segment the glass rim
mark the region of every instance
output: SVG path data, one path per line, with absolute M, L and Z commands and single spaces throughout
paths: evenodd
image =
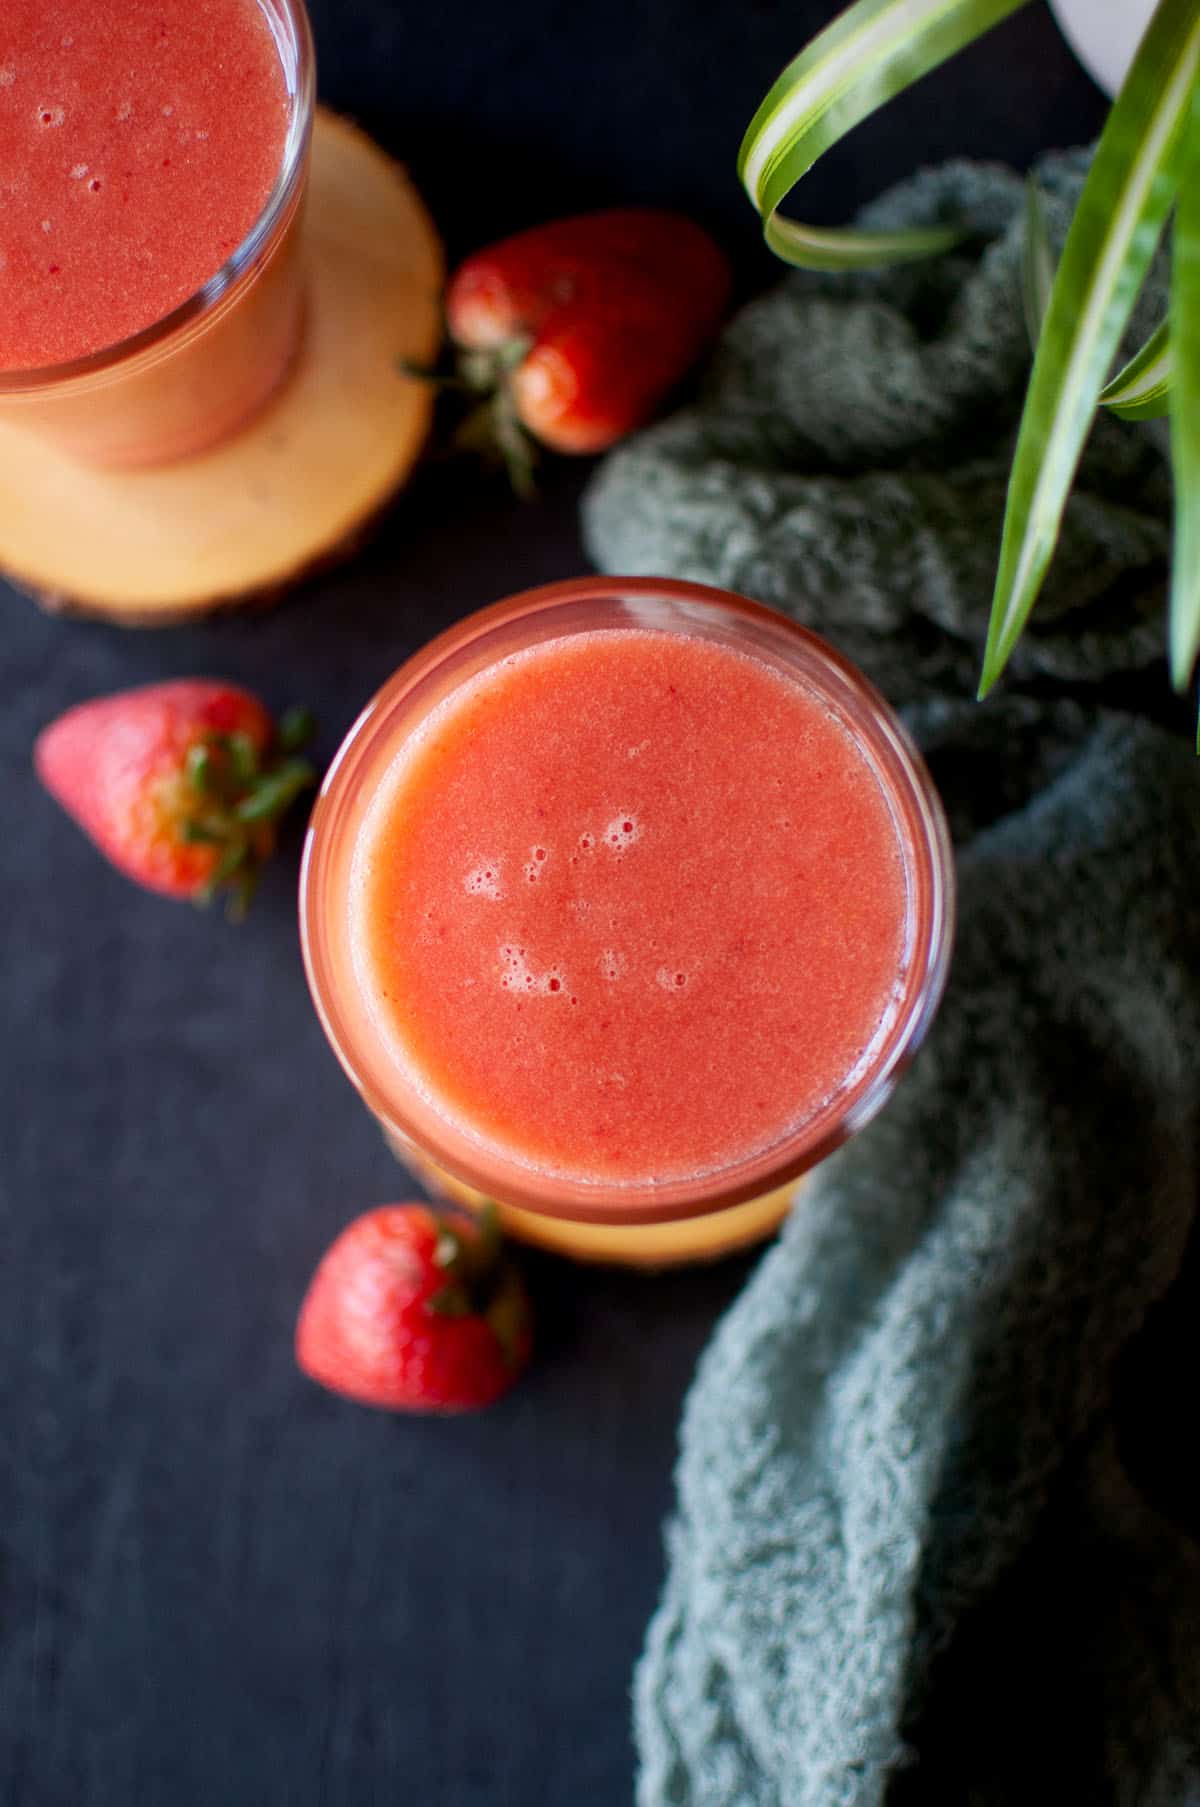
M 308 984 L 320 1022 L 344 1071 L 382 1126 L 456 1179 L 505 1203 L 562 1219 L 617 1224 L 667 1222 L 699 1215 L 747 1201 L 796 1180 L 859 1130 L 880 1110 L 930 1027 L 944 989 L 953 945 L 955 902 L 953 854 L 942 804 L 921 755 L 891 707 L 860 670 L 822 638 L 774 609 L 722 589 L 681 580 L 615 576 L 565 580 L 524 591 L 471 614 L 438 635 L 401 664 L 363 709 L 343 740 L 322 783 L 305 838 L 299 886 L 300 940 Z M 875 737 L 871 743 L 877 775 L 897 819 L 912 899 L 913 938 L 897 1013 L 860 1076 L 846 1080 L 828 1102 L 768 1148 L 719 1168 L 675 1180 L 586 1181 L 524 1164 L 513 1154 L 476 1140 L 431 1106 L 422 1106 L 401 1074 L 387 1091 L 364 1056 L 366 1013 L 342 1011 L 332 970 L 325 896 L 339 839 L 354 820 L 354 780 L 413 693 L 461 652 L 524 618 L 531 622 L 564 604 L 632 601 L 697 605 L 725 618 L 789 644 L 832 707 L 856 704 Z M 663 631 L 688 632 L 684 617 Z M 812 667 L 830 678 L 822 687 Z
M 258 217 L 230 256 L 204 283 L 169 312 L 134 333 L 80 357 L 53 364 L 0 370 L 0 394 L 34 394 L 87 378 L 102 375 L 149 352 L 207 316 L 259 262 L 298 201 L 303 182 L 316 102 L 316 69 L 315 46 L 304 0 L 277 0 L 274 18 L 265 0 L 257 0 L 275 37 L 277 19 L 290 28 L 290 46 L 295 56 L 295 80 L 290 96 L 293 102 L 279 173 Z

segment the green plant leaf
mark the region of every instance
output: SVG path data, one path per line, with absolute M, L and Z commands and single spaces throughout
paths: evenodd
M 1049 237 L 1040 190 L 1032 174 L 1027 178 L 1022 267 L 1023 304 L 1027 330 L 1031 346 L 1035 351 L 1048 305 L 1055 274 L 1055 260 Z
M 768 92 L 747 129 L 738 157 L 738 174 L 764 222 L 764 237 L 772 249 L 788 262 L 810 268 L 841 269 L 908 260 L 943 252 L 963 236 L 954 223 L 888 233 L 821 230 L 779 217 L 778 210 L 792 188 L 822 154 L 863 119 L 1029 0 L 858 0 L 826 27 L 785 69 Z
M 1172 462 L 1175 485 L 1174 538 L 1169 613 L 1169 637 L 1172 680 L 1178 689 L 1187 687 L 1200 649 L 1200 82 L 1194 84 L 1183 144 L 1178 208 L 1174 228 L 1170 305 L 1170 329 L 1174 350 L 1174 380 L 1170 410 Z
M 799 268 L 836 272 L 909 262 L 946 253 L 962 242 L 965 234 L 956 227 L 913 228 L 892 233 L 854 231 L 850 229 L 822 229 L 806 226 L 775 213 L 764 225 L 764 241 L 779 258 Z
M 1125 419 L 1142 419 L 1162 416 L 1169 411 L 1173 364 L 1168 321 L 1164 321 L 1133 357 L 1101 392 L 1099 400 L 1114 413 Z
M 1001 551 L 980 689 L 984 696 L 999 677 L 1032 609 L 1053 554 L 1069 492 L 1104 381 L 1160 235 L 1177 186 L 1182 128 L 1200 65 L 1200 9 L 1194 0 L 1161 0 L 1100 138 L 1058 267 L 1028 389 L 1009 486 Z

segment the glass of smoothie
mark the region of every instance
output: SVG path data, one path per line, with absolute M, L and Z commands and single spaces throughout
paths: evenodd
M 297 253 L 314 103 L 314 51 L 302 0 L 5 0 L 0 11 L 0 419 L 43 434 L 80 461 L 106 467 L 161 463 L 196 452 L 232 433 L 256 412 L 283 380 L 299 344 L 303 300 Z
M 491 1198 L 517 1233 L 568 1252 L 650 1264 L 717 1253 L 763 1235 L 789 1206 L 796 1179 L 876 1114 L 930 1023 L 944 983 L 952 937 L 954 872 L 943 812 L 923 764 L 895 716 L 861 674 L 827 644 L 775 612 L 726 592 L 669 580 L 590 578 L 535 589 L 473 615 L 422 649 L 378 692 L 343 743 L 314 809 L 300 886 L 303 951 L 316 1008 L 339 1059 L 400 1154 L 438 1187 L 473 1204 Z

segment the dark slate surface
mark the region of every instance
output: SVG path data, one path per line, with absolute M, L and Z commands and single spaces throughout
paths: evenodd
M 619 1807 L 632 1791 L 627 1679 L 656 1591 L 678 1408 L 698 1351 L 748 1263 L 653 1279 L 530 1263 L 543 1324 L 539 1366 L 508 1402 L 476 1421 L 397 1421 L 341 1405 L 300 1379 L 290 1360 L 293 1314 L 318 1253 L 349 1215 L 409 1190 L 324 1045 L 303 984 L 294 926 L 295 830 L 244 928 L 139 894 L 105 867 L 33 784 L 27 756 L 36 728 L 73 701 L 165 675 L 226 673 L 278 703 L 312 701 L 328 755 L 371 691 L 407 653 L 451 620 L 505 592 L 582 568 L 574 508 L 583 472 L 562 468 L 528 509 L 462 472 L 425 470 L 354 564 L 307 586 L 274 612 L 153 634 L 54 620 L 6 590 L 0 670 L 0 920 L 4 921 L 4 1064 L 0 1105 L 0 1800 L 13 1807 L 357 1807 L 411 1800 L 425 1807 Z M 314 7 L 326 94 L 408 159 L 433 200 L 453 251 L 562 207 L 634 198 L 687 204 L 727 230 L 751 287 L 770 273 L 731 173 L 736 143 L 760 90 L 831 6 L 766 0 L 624 0 L 572 9 L 552 0 L 422 10 L 387 0 L 322 0 Z M 809 212 L 831 219 L 917 163 L 955 150 L 1016 160 L 1094 131 L 1101 105 L 1037 6 L 841 150 L 812 178 Z

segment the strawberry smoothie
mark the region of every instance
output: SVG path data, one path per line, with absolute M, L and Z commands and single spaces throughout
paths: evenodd
M 282 64 L 271 28 L 256 0 L 4 0 L 0 13 L 0 372 L 47 366 L 87 356 L 154 324 L 193 294 L 228 260 L 262 212 L 281 170 L 290 108 Z
M 564 1254 L 649 1267 L 711 1257 L 767 1235 L 790 1206 L 796 1178 L 876 1114 L 929 1026 L 944 984 L 952 941 L 954 872 L 943 813 L 927 772 L 886 703 L 833 648 L 773 611 L 719 589 L 669 579 L 590 577 L 534 589 L 468 617 L 410 658 L 365 709 L 330 768 L 312 816 L 301 879 L 301 937 L 310 989 L 333 1048 L 399 1155 L 437 1190 L 474 1208 L 495 1200 L 507 1230 Z

